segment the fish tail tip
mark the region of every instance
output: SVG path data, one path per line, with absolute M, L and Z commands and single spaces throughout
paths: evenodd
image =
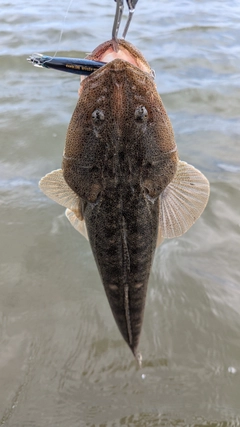
M 133 351 L 133 354 L 137 362 L 139 368 L 143 367 L 142 366 L 142 354 L 140 352 L 135 350 L 136 349 L 131 350 Z

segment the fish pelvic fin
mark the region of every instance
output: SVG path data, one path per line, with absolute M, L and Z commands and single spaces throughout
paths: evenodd
M 160 197 L 159 233 L 158 240 L 161 242 L 165 238 L 172 238 L 181 236 L 190 229 L 190 228 L 200 216 L 206 207 L 209 198 L 210 190 L 209 182 L 206 177 L 197 169 L 185 162 L 179 160 L 178 164 L 177 171 L 173 179 L 161 194 Z
M 65 214 L 67 218 L 73 227 L 80 233 L 88 240 L 89 240 L 86 225 L 85 220 L 80 220 L 75 213 L 69 209 L 66 209 Z
M 158 233 L 157 238 L 156 247 L 160 246 L 163 241 L 164 241 L 164 237 L 162 233 L 162 228 L 161 230 L 160 224 L 158 228 Z

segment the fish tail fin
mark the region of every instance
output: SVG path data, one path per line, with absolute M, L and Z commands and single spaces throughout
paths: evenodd
M 142 366 L 142 355 L 139 351 L 138 352 L 136 348 L 131 348 L 131 350 L 137 362 L 139 368 L 143 367 Z

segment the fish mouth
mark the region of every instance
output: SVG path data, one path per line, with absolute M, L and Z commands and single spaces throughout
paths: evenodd
M 94 79 L 94 76 L 99 77 L 103 73 L 104 75 L 106 69 L 113 71 L 126 71 L 128 63 L 137 71 L 146 73 L 151 76 L 154 80 L 155 74 L 146 60 L 139 50 L 134 46 L 130 43 L 123 39 L 118 40 L 118 49 L 116 49 L 116 41 L 112 39 L 101 44 L 90 54 L 85 58 L 89 60 L 104 62 L 106 65 L 94 72 L 89 76 L 81 76 L 80 82 L 86 81 Z M 80 87 L 78 91 L 79 96 L 81 95 L 82 87 Z M 111 62 L 111 68 L 108 67 Z
M 118 52 L 115 52 L 112 47 L 109 47 L 101 57 L 102 58 L 101 61 L 108 63 L 116 59 L 120 59 L 129 63 L 133 65 L 138 67 L 138 63 L 136 59 L 130 54 L 128 50 L 122 47 L 120 47 Z M 146 71 L 148 71 L 144 69 L 147 67 L 142 66 L 143 70 Z
M 152 74 L 152 70 L 151 70 L 150 66 L 141 53 L 136 47 L 122 39 L 118 40 L 118 48 L 116 51 L 116 41 L 112 39 L 101 44 L 89 55 L 88 54 L 87 58 L 95 61 L 100 61 L 108 63 L 113 61 L 116 59 L 120 59 L 129 63 L 137 67 L 142 71 Z

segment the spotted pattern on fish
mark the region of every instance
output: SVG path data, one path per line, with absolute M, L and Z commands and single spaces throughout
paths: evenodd
M 71 189 L 75 191 L 85 203 L 83 215 L 86 222 L 89 239 L 113 314 L 123 336 L 135 355 L 138 344 L 143 317 L 147 285 L 156 244 L 158 229 L 159 208 L 158 197 L 172 179 L 176 171 L 178 157 L 172 127 L 151 75 L 120 59 L 115 59 L 83 81 L 79 100 L 69 125 L 63 161 L 64 178 Z
M 207 203 L 209 195 L 209 183 L 205 176 L 191 165 L 179 160 L 172 127 L 156 87 L 149 64 L 135 47 L 123 40 L 117 42 L 112 40 L 99 45 L 88 58 L 109 63 L 82 81 L 79 93 L 80 97 L 69 125 L 63 157 L 62 168 L 51 172 L 41 179 L 39 186 L 46 195 L 61 205 L 66 207 L 66 216 L 74 228 L 89 240 L 96 263 L 115 319 L 120 331 L 140 365 L 142 359 L 137 350 L 143 319 L 145 301 L 149 276 L 155 249 L 165 238 L 178 237 L 187 231 L 202 213 Z

